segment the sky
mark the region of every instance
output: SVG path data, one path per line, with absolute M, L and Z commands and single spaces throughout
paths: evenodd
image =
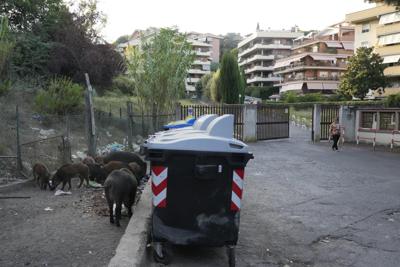
M 112 42 L 122 35 L 133 33 L 135 29 L 145 29 L 149 27 L 166 27 L 177 26 L 183 32 L 193 31 L 217 34 L 225 34 L 229 32 L 235 32 L 244 35 L 254 32 L 258 22 L 261 29 L 271 29 L 275 30 L 288 29 L 297 24 L 301 30 L 320 29 L 344 20 L 345 14 L 365 9 L 375 5 L 365 3 L 364 0 L 236 0 L 117 0 L 99 0 L 99 9 L 106 14 L 108 19 L 106 27 L 102 30 L 102 34 L 108 42 Z

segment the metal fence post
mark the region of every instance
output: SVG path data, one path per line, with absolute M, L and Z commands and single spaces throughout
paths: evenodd
M 128 133 L 127 131 L 128 147 L 130 151 L 132 149 L 133 137 L 132 135 L 133 131 L 133 113 L 132 102 L 128 101 L 127 104 L 127 121 L 128 119 L 127 125 L 128 125 L 127 129 Z
M 90 83 L 89 76 L 86 72 L 85 75 L 87 85 L 87 89 L 85 93 L 86 113 L 86 125 L 88 140 L 88 154 L 93 157 L 96 155 L 96 135 L 95 122 L 93 105 L 92 96 L 92 88 Z
M 19 129 L 20 125 L 19 120 L 19 107 L 20 106 L 16 105 L 16 129 L 17 153 L 17 168 L 20 173 L 22 172 L 23 165 L 22 164 L 21 154 L 20 137 L 20 133 Z

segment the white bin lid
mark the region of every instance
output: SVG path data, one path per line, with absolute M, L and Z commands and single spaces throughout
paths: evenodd
M 212 120 L 206 131 L 195 131 L 168 136 L 161 135 L 149 140 L 146 146 L 149 149 L 174 150 L 194 151 L 215 152 L 242 153 L 248 153 L 248 149 L 247 145 L 240 141 L 233 138 L 233 129 L 234 115 L 224 115 Z
M 218 117 L 216 114 L 208 114 L 200 116 L 195 122 L 194 125 L 176 129 L 171 129 L 167 131 L 162 131 L 155 133 L 156 136 L 163 135 L 171 136 L 172 135 L 179 133 L 191 131 L 205 131 L 211 122 Z

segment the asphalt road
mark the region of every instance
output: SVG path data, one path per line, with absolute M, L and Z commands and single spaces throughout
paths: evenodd
M 255 157 L 246 167 L 244 198 L 242 205 L 240 236 L 237 248 L 237 266 L 400 266 L 400 180 L 399 169 L 400 157 L 399 153 L 373 152 L 371 147 L 358 147 L 350 145 L 344 147 L 338 152 L 333 152 L 327 143 L 313 144 L 309 142 L 310 132 L 297 128 L 291 128 L 291 139 L 284 140 L 259 142 L 249 146 Z M 173 250 L 174 256 L 172 266 L 227 266 L 227 259 L 224 249 L 175 248 Z M 149 257 L 142 266 L 156 266 Z

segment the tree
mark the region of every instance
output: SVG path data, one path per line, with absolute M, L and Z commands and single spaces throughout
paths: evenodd
M 220 102 L 222 98 L 221 94 L 220 79 L 220 70 L 216 71 L 218 72 L 215 72 L 209 82 L 210 86 L 209 84 L 210 90 L 209 88 L 211 99 L 212 101 L 216 102 Z
M 115 40 L 114 45 L 117 45 L 128 42 L 130 38 L 130 35 L 123 35 L 119 37 L 118 37 L 116 41 Z
M 8 19 L 5 17 L 1 18 L 0 19 L 0 96 L 8 91 L 11 84 L 8 75 L 8 68 L 10 56 L 14 46 L 14 44 L 10 37 L 9 30 Z
M 230 52 L 226 52 L 223 56 L 220 73 L 220 86 L 221 90 L 222 102 L 228 104 L 234 104 L 239 103 L 239 94 L 242 90 L 242 82 L 237 60 L 235 56 Z
M 203 86 L 201 81 L 200 79 L 197 83 L 196 81 L 195 88 L 197 97 L 199 100 L 202 96 L 203 92 Z
M 400 0 L 365 0 L 371 3 L 379 3 L 383 2 L 388 5 L 393 5 L 399 7 L 400 7 Z
M 382 65 L 383 59 L 379 55 L 373 52 L 373 48 L 368 48 L 362 47 L 357 49 L 356 54 L 350 58 L 346 71 L 341 80 L 339 87 L 340 94 L 341 93 L 348 96 L 364 99 L 369 90 L 383 90 L 387 84 L 387 82 L 383 72 L 385 68 L 383 64 Z
M 210 91 L 210 87 L 211 85 L 210 80 L 212 80 L 213 74 L 212 72 L 203 76 L 200 81 L 201 81 L 202 85 L 203 94 L 201 94 L 207 98 L 207 99 L 211 99 Z
M 184 93 L 184 81 L 187 75 L 187 71 L 190 67 L 194 60 L 194 54 L 190 43 L 187 41 L 185 36 L 172 29 L 160 29 L 160 32 L 155 34 L 153 38 L 147 41 L 143 39 L 141 48 L 132 48 L 127 50 L 127 58 L 128 76 L 134 81 L 136 93 L 139 99 L 139 104 L 143 112 L 149 112 L 153 118 L 153 127 L 157 129 L 158 123 L 157 118 L 157 114 L 168 112 L 173 110 L 177 101 Z
M 223 54 L 232 50 L 233 49 L 237 48 L 238 44 L 244 38 L 238 33 L 227 33 L 223 38 L 220 44 L 220 56 L 222 59 Z

